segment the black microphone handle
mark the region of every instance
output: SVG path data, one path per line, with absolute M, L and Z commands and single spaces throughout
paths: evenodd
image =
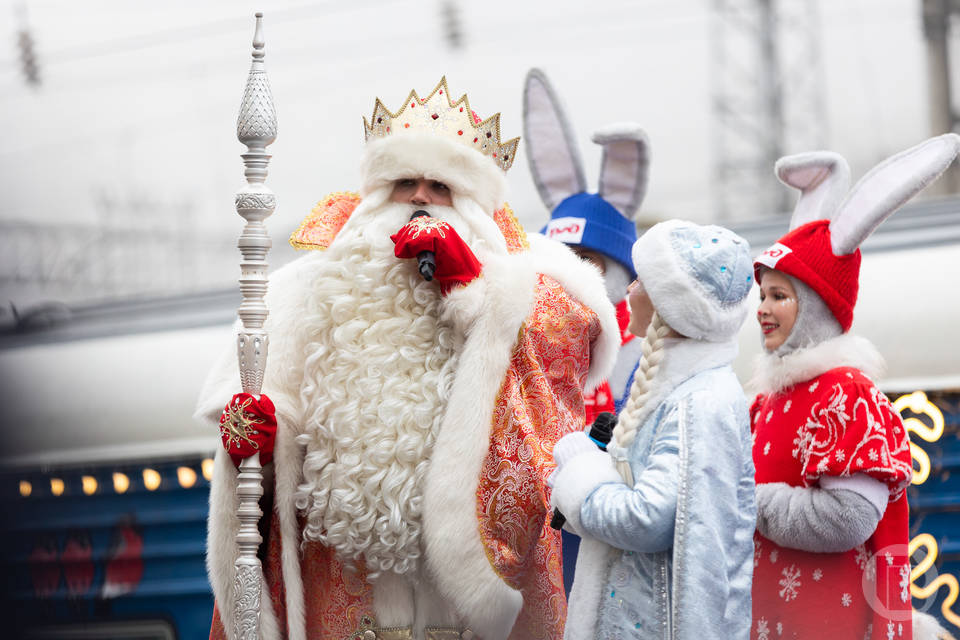
M 427 281 L 432 281 L 436 269 L 435 252 L 427 250 L 418 253 L 417 257 L 418 263 L 418 270 L 422 277 Z M 422 216 L 431 217 L 427 211 L 421 209 L 413 212 L 410 219 L 411 221 L 416 218 Z
M 617 421 L 617 416 L 609 412 L 601 412 L 595 419 L 592 425 L 588 436 L 595 441 L 601 450 L 606 451 L 606 446 L 612 437 L 612 433 Z M 565 517 L 559 510 L 555 508 L 550 523 L 550 527 L 556 530 L 561 530 L 566 521 Z
M 431 281 L 436 270 L 435 254 L 433 251 L 425 250 L 418 253 L 417 257 L 418 263 L 418 270 L 422 277 L 427 281 Z

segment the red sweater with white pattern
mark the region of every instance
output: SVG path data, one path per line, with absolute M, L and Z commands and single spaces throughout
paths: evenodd
M 908 541 L 908 509 L 906 493 L 912 474 L 909 438 L 897 411 L 866 375 L 856 368 L 843 365 L 779 390 L 757 396 L 750 411 L 757 484 L 781 482 L 796 487 L 816 487 L 822 476 L 848 477 L 859 472 L 886 484 L 889 489 L 889 503 L 873 535 L 862 545 L 842 553 L 814 553 L 782 547 L 757 532 L 755 538 L 752 639 L 759 640 L 778 638 L 838 638 L 883 640 L 912 637 Z

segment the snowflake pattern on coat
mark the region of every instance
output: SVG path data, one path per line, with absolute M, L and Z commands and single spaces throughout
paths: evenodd
M 899 415 L 885 395 L 859 370 L 843 366 L 770 395 L 757 397 L 751 409 L 757 484 L 780 482 L 796 487 L 817 487 L 822 476 L 847 477 L 862 473 L 885 484 L 889 491 L 889 504 L 873 535 L 862 545 L 842 553 L 812 553 L 780 546 L 757 533 L 755 537 L 755 557 L 768 559 L 754 564 L 753 617 L 764 624 L 755 624 L 751 639 L 820 637 L 886 639 L 891 629 L 895 638 L 911 636 L 909 582 L 907 487 L 913 475 L 909 440 Z

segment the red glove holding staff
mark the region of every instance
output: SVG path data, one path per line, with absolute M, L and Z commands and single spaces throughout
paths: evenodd
M 235 466 L 239 467 L 241 460 L 259 452 L 261 465 L 265 465 L 271 461 L 277 427 L 274 404 L 265 394 L 261 394 L 259 400 L 249 393 L 240 393 L 235 395 L 225 407 L 219 421 L 222 444 L 231 458 Z
M 418 211 L 410 221 L 390 238 L 395 244 L 395 256 L 402 259 L 415 258 L 425 251 L 434 252 L 436 262 L 436 269 L 433 275 L 440 285 L 442 294 L 446 295 L 456 286 L 468 284 L 480 275 L 482 266 L 472 251 L 450 224 Z

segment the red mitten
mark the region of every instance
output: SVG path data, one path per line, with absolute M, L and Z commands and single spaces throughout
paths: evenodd
M 259 400 L 247 393 L 240 393 L 235 395 L 225 407 L 219 422 L 222 443 L 235 465 L 239 467 L 240 461 L 259 452 L 261 464 L 265 465 L 271 461 L 277 427 L 274 404 L 265 394 L 261 394 Z
M 436 269 L 434 277 L 440 285 L 442 293 L 446 295 L 455 286 L 468 284 L 480 275 L 482 266 L 469 247 L 448 223 L 432 217 L 422 215 L 413 219 L 390 238 L 395 244 L 395 256 L 402 259 L 414 258 L 424 251 L 431 251 L 435 253 Z

